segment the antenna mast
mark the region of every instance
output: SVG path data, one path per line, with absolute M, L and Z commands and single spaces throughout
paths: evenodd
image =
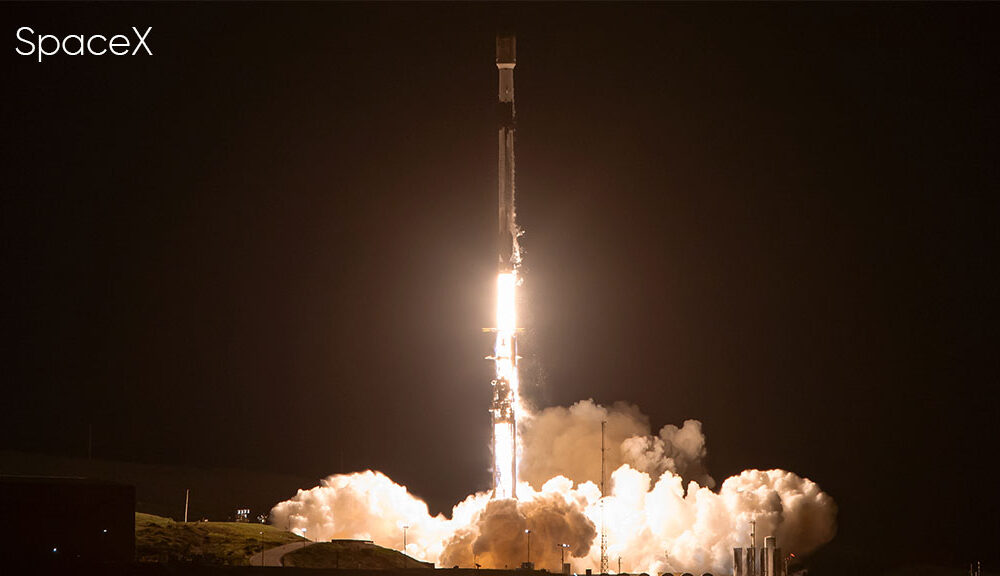
M 601 491 L 601 545 L 600 568 L 600 574 L 608 574 L 607 535 L 604 514 L 605 480 L 605 435 L 606 421 L 601 421 L 601 483 L 600 487 Z

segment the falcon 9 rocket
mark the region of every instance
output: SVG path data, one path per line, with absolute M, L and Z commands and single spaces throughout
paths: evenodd
M 498 109 L 499 130 L 498 185 L 498 264 L 496 337 L 493 356 L 489 357 L 495 364 L 496 374 L 492 382 L 493 398 L 491 406 L 493 451 L 493 498 L 516 498 L 517 468 L 517 411 L 519 407 L 517 361 L 517 335 L 515 297 L 517 282 L 517 266 L 520 260 L 514 202 L 514 141 L 515 125 L 513 73 L 515 65 L 515 36 L 498 34 L 496 42 L 496 63 L 499 74 Z

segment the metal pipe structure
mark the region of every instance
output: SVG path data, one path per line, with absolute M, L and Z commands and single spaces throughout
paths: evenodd
M 606 493 L 605 474 L 605 441 L 606 421 L 601 421 L 601 482 L 600 486 L 601 496 L 600 504 L 601 520 L 600 569 L 600 574 L 608 574 L 607 540 L 607 532 L 605 522 L 605 499 Z
M 758 549 L 756 545 L 756 522 L 751 520 L 750 546 L 744 549 L 738 547 L 733 549 L 733 576 L 787 576 L 787 559 L 783 554 L 781 548 L 777 547 L 777 542 L 775 536 L 767 536 L 764 540 L 764 546 Z

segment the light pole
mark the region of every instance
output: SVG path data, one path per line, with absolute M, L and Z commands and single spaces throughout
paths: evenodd
M 526 528 L 524 532 L 527 536 L 527 563 L 530 567 L 531 562 L 530 557 L 530 548 L 531 534 L 531 530 Z
M 561 552 L 560 574 L 562 573 L 563 567 L 565 563 L 565 552 L 568 547 L 569 549 L 569 544 L 563 543 L 557 545 Z
M 405 524 L 402 526 L 403 530 L 403 563 L 405 568 L 406 564 L 406 560 L 407 534 L 407 530 L 410 526 Z
M 265 565 L 264 560 L 263 536 L 263 531 L 259 531 L 260 544 L 261 556 L 261 564 L 262 568 Z
M 306 544 L 307 538 L 305 535 L 307 531 L 307 529 L 302 527 L 301 531 L 303 539 L 302 546 L 303 549 Z

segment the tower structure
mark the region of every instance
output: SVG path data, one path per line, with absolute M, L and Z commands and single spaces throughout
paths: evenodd
M 756 552 L 756 521 L 751 519 L 750 524 L 751 529 L 750 534 L 750 547 L 746 550 L 745 561 L 746 563 L 745 576 L 759 576 Z
M 787 576 L 787 560 L 783 554 L 782 549 L 778 547 L 775 535 L 767 536 L 764 540 L 764 546 L 758 549 L 756 545 L 756 521 L 751 519 L 750 546 L 744 549 L 738 547 L 733 549 L 733 576 Z
M 605 517 L 604 502 L 606 489 L 605 478 L 606 474 L 605 467 L 605 431 L 607 422 L 602 420 L 601 425 L 601 483 L 600 487 L 601 495 L 600 507 L 601 515 L 601 538 L 600 561 L 600 574 L 608 574 L 607 540 L 607 534 L 605 522 Z
M 783 576 L 784 562 L 781 548 L 777 547 L 775 536 L 767 536 L 765 539 L 765 545 L 761 549 L 760 567 L 759 574 L 762 576 Z

